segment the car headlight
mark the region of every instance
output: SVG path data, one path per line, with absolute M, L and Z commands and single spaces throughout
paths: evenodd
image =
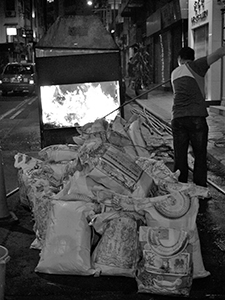
M 2 80 L 0 78 L 0 84 L 2 84 Z
M 34 84 L 34 80 L 32 79 L 30 79 L 29 82 L 29 84 L 32 84 L 30 85 Z

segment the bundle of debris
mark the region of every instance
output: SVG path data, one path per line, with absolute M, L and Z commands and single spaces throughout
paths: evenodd
M 207 197 L 208 189 L 189 183 L 184 184 L 177 181 L 179 172 L 173 173 L 167 165 L 171 160 L 171 139 L 167 132 L 160 134 L 146 123 L 142 116 L 135 116 L 127 122 L 118 115 L 113 122 L 109 123 L 102 119 L 80 127 L 78 136 L 73 137 L 74 144 L 64 145 L 64 144 L 48 146 L 40 151 L 38 159 L 18 152 L 15 156 L 15 166 L 18 170 L 21 204 L 29 206 L 33 216 L 36 238 L 30 247 L 40 249 L 40 259 L 34 271 L 43 273 L 93 276 L 108 275 L 133 277 L 137 282 L 138 292 L 171 295 L 189 295 L 193 279 L 209 276 L 209 272 L 205 270 L 202 258 L 199 238 L 196 223 L 196 218 L 199 206 L 198 196 Z

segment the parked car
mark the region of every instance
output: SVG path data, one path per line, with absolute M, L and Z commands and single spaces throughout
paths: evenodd
M 7 95 L 8 92 L 23 92 L 34 93 L 36 88 L 35 85 L 36 84 L 35 65 L 34 63 L 22 63 L 15 62 L 11 63 L 8 63 L 3 70 L 3 71 L 0 78 L 0 90 L 2 91 L 2 95 Z

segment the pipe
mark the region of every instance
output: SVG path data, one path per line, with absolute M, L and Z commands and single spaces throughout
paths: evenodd
M 224 195 L 225 195 L 225 190 L 224 190 L 216 184 L 210 180 L 208 179 L 207 178 L 207 182 L 216 189 Z

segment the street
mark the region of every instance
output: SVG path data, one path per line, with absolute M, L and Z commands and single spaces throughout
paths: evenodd
M 23 138 L 20 138 L 20 142 L 25 142 L 24 137 L 24 133 L 26 136 L 26 131 L 34 133 L 39 131 L 39 117 L 37 107 L 38 109 L 38 103 L 36 95 L 15 95 L 14 94 L 4 97 L 0 95 L 0 109 L 1 113 L 0 117 L 1 127 L 1 138 L 0 136 L 1 146 L 2 150 L 4 150 L 8 147 L 9 150 L 15 148 L 9 143 L 16 143 L 15 136 L 19 139 L 20 132 L 23 134 Z M 15 133 L 15 129 L 17 129 L 16 136 Z
M 0 146 L 3 153 L 3 158 L 5 165 L 10 166 L 4 169 L 6 181 L 5 184 L 7 193 L 11 191 L 17 187 L 15 179 L 16 174 L 17 170 L 13 167 L 14 161 L 14 156 L 18 151 L 23 152 L 36 151 L 40 149 L 40 133 L 39 124 L 38 103 L 36 95 L 18 94 L 12 94 L 5 97 L 0 95 Z
M 103 276 L 97 277 L 72 276 L 68 275 L 64 276 L 58 275 L 39 274 L 34 271 L 39 259 L 39 251 L 29 248 L 35 237 L 33 230 L 33 223 L 30 211 L 21 206 L 19 200 L 19 194 L 15 193 L 14 195 L 8 198 L 8 204 L 10 209 L 15 213 L 19 220 L 18 224 L 11 225 L 8 227 L 0 226 L 0 244 L 9 249 L 10 260 L 7 264 L 5 298 L 5 300 L 18 300 L 55 299 L 98 300 L 102 299 L 115 300 L 137 300 L 142 299 L 151 300 L 174 299 L 174 297 L 163 296 L 159 296 L 148 294 L 137 294 L 137 287 L 135 279 L 126 277 Z M 17 170 L 13 167 L 14 161 L 14 155 L 18 152 L 29 154 L 35 157 L 40 149 L 40 135 L 38 105 L 38 100 L 36 96 L 4 97 L 0 97 L 0 143 L 3 154 L 6 189 L 8 193 L 17 187 Z M 197 224 L 200 238 L 202 253 L 205 269 L 211 273 L 211 276 L 201 279 L 194 279 L 189 299 L 225 299 L 225 287 L 224 283 L 225 273 L 225 226 L 224 213 L 225 209 L 224 196 L 217 191 L 212 189 L 213 200 L 209 200 L 207 204 L 201 204 L 201 208 L 197 217 Z

